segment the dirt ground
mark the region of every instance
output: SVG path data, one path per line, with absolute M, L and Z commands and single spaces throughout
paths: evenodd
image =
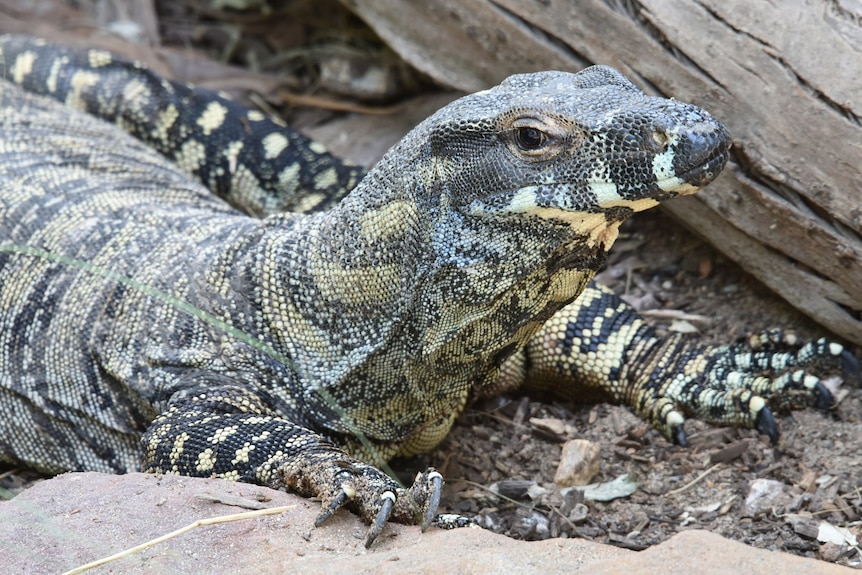
M 693 525 L 752 545 L 859 567 L 862 560 L 858 549 L 818 541 L 819 522 L 848 528 L 862 538 L 862 393 L 857 382 L 848 382 L 838 391 L 838 405 L 828 414 L 809 409 L 777 417 L 782 440 L 774 447 L 753 431 L 709 427 L 697 421 L 688 421 L 689 448 L 674 447 L 625 408 L 607 405 L 573 406 L 542 397 L 504 397 L 471 407 L 460 419 L 448 439 L 431 454 L 395 463 L 408 483 L 416 470 L 432 464 L 440 468 L 447 480 L 443 510 L 476 517 L 481 526 L 521 539 L 581 537 L 639 550 L 668 539 L 673 533 Z M 657 212 L 641 215 L 626 225 L 602 279 L 652 318 L 657 329 L 695 329 L 693 336 L 709 342 L 725 343 L 774 325 L 793 329 L 806 339 L 829 335 L 790 308 L 675 222 Z M 373 126 L 393 126 L 412 109 L 396 98 L 429 89 L 422 79 L 408 73 L 371 39 L 358 23 L 336 9 L 325 23 L 306 15 L 295 28 L 297 41 L 281 49 L 290 53 L 288 74 L 303 91 L 325 84 L 327 95 L 310 99 L 348 109 L 385 104 L 383 116 L 362 116 L 352 133 L 342 130 L 328 142 L 335 149 L 347 149 Z M 256 73 L 273 73 L 257 59 L 248 56 L 257 45 L 273 45 L 274 33 L 266 18 L 245 16 L 228 21 L 200 3 L 161 3 L 157 28 L 164 43 L 199 47 L 214 60 L 231 53 L 230 62 L 254 68 Z M 633 495 L 604 502 L 585 500 L 576 491 L 564 495 L 552 482 L 564 441 L 577 438 L 589 440 L 601 449 L 600 468 L 594 482 L 605 482 L 629 473 L 638 483 Z M 357 79 L 367 58 L 379 63 L 393 81 L 375 86 L 360 104 L 347 100 L 331 80 Z M 17 2 L 1 0 L 0 13 L 27 25 L 37 5 L 43 27 L 51 2 Z M 57 1 L 57 16 L 76 9 L 93 24 L 63 31 L 86 36 L 103 23 L 97 10 L 104 2 L 78 2 L 78 9 Z M 304 107 L 295 118 L 299 124 L 325 134 L 327 122 L 342 122 L 343 113 Z M 325 58 L 311 62 L 298 56 L 305 45 L 326 46 L 342 61 L 353 63 L 339 73 L 326 72 Z M 14 486 L 30 477 L 18 470 L 2 479 L 5 486 Z M 352 40 L 340 43 L 347 29 Z

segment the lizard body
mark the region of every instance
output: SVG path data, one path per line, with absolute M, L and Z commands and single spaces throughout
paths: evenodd
M 815 378 L 800 370 L 773 378 L 760 375 L 764 367 L 780 371 L 825 355 L 851 361 L 840 346 L 821 340 L 789 353 L 747 353 L 740 347 L 706 348 L 676 338 L 658 339 L 625 304 L 591 281 L 627 216 L 708 184 L 727 162 L 730 137 L 720 122 L 693 105 L 648 96 L 610 68 L 594 67 L 576 74 L 551 72 L 514 76 L 493 89 L 464 97 L 434 114 L 405 137 L 351 190 L 360 175 L 285 127 L 213 94 L 160 80 L 139 66 L 97 51 L 74 52 L 27 38 L 3 37 L 0 47 L 12 83 L 0 84 L 0 372 L 0 458 L 54 473 L 72 468 L 119 472 L 139 469 L 256 482 L 322 498 L 321 521 L 345 504 L 373 523 L 369 544 L 388 517 L 414 522 L 418 505 L 428 522 L 439 498 L 440 475 L 430 468 L 406 491 L 375 466 L 391 457 L 427 451 L 439 442 L 471 399 L 527 385 L 548 386 L 570 398 L 585 384 L 631 406 L 674 440 L 685 442 L 682 411 L 714 421 L 757 427 L 776 438 L 777 430 L 762 395 L 784 394 L 788 406 L 832 400 Z M 114 122 L 160 152 L 154 151 L 92 115 Z M 72 110 L 31 92 L 43 93 L 89 113 Z

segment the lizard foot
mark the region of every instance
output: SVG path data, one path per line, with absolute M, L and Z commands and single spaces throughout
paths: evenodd
M 143 468 L 147 471 L 218 477 L 252 482 L 322 500 L 322 509 L 314 525 L 321 525 L 344 506 L 371 525 L 365 544 L 370 546 L 390 520 L 408 524 L 421 524 L 424 530 L 431 524 L 439 504 L 443 483 L 442 475 L 432 468 L 418 474 L 412 486 L 406 489 L 378 468 L 353 457 L 315 432 L 286 420 L 268 415 L 261 400 L 248 390 L 230 385 L 195 390 L 177 397 L 169 409 L 154 421 L 142 440 L 145 453 Z M 236 468 L 239 457 L 245 460 L 243 470 Z
M 422 516 L 421 527 L 423 533 L 434 522 L 436 515 L 436 510 L 439 505 L 443 483 L 442 475 L 433 468 L 430 468 L 423 473 L 417 474 L 413 486 L 406 491 Z M 386 491 L 381 495 L 382 505 L 370 526 L 365 543 L 366 548 L 370 547 L 392 515 L 398 501 L 398 495 L 391 491 Z
M 419 523 L 424 531 L 433 523 L 442 492 L 443 482 L 442 475 L 433 468 L 417 474 L 412 486 L 405 488 L 373 465 L 343 457 L 340 462 L 327 459 L 302 466 L 295 460 L 282 465 L 279 472 L 283 482 L 282 487 L 299 494 L 316 496 L 322 500 L 322 509 L 315 521 L 315 527 L 321 526 L 341 508 L 348 508 L 370 525 L 365 542 L 366 547 L 370 547 L 380 534 L 389 520 L 410 525 Z
M 676 444 L 687 445 L 687 438 L 683 426 L 685 415 L 693 415 L 707 422 L 757 429 L 774 444 L 778 441 L 779 431 L 771 410 L 787 411 L 811 405 L 825 411 L 835 404 L 834 396 L 814 372 L 824 361 L 839 366 L 845 380 L 860 380 L 859 361 L 840 344 L 823 339 L 801 344 L 792 333 L 774 329 L 755 335 L 735 345 L 710 347 L 672 336 L 661 341 L 651 356 L 654 365 L 658 363 L 664 364 L 663 377 L 659 378 L 655 373 L 640 372 L 630 390 L 627 402 L 651 422 Z

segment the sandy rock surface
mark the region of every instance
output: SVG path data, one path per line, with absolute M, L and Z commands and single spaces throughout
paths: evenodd
M 115 476 L 93 473 L 74 473 L 42 482 L 10 501 L 0 503 L 0 536 L 3 573 L 60 573 L 174 531 L 197 520 L 247 511 L 244 504 L 261 507 L 294 506 L 281 514 L 201 527 L 86 573 L 253 573 L 260 575 L 291 573 L 481 573 L 625 573 L 630 574 L 663 572 L 672 564 L 675 572 L 710 574 L 755 573 L 762 575 L 854 573 L 849 569 L 784 554 L 754 549 L 703 531 L 685 531 L 664 543 L 639 553 L 581 540 L 557 539 L 529 543 L 510 539 L 480 529 L 432 530 L 422 535 L 416 527 L 390 525 L 370 551 L 363 548 L 365 526 L 349 513 L 341 513 L 319 530 L 311 527 L 319 504 L 266 488 L 217 480 L 136 474 Z

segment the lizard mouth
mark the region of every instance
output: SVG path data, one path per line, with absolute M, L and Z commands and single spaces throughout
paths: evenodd
M 610 210 L 635 212 L 650 208 L 665 200 L 681 195 L 692 195 L 715 179 L 729 161 L 729 139 L 726 144 L 711 148 L 706 155 L 692 167 L 682 172 L 677 172 L 673 165 L 676 152 L 655 156 L 651 166 L 648 162 L 643 168 L 652 172 L 653 180 L 643 180 L 637 185 L 621 186 L 609 177 L 602 179 L 567 181 L 528 185 L 523 187 L 506 189 L 474 199 L 465 206 L 468 214 L 476 216 L 502 216 L 519 214 L 558 219 L 569 219 L 573 216 L 600 213 Z M 694 163 L 689 149 L 686 155 L 689 163 Z
M 724 168 L 729 160 L 730 155 L 729 151 L 730 147 L 729 144 L 726 148 L 717 150 L 705 161 L 701 164 L 681 174 L 679 178 L 697 189 L 701 188 L 713 181 Z

